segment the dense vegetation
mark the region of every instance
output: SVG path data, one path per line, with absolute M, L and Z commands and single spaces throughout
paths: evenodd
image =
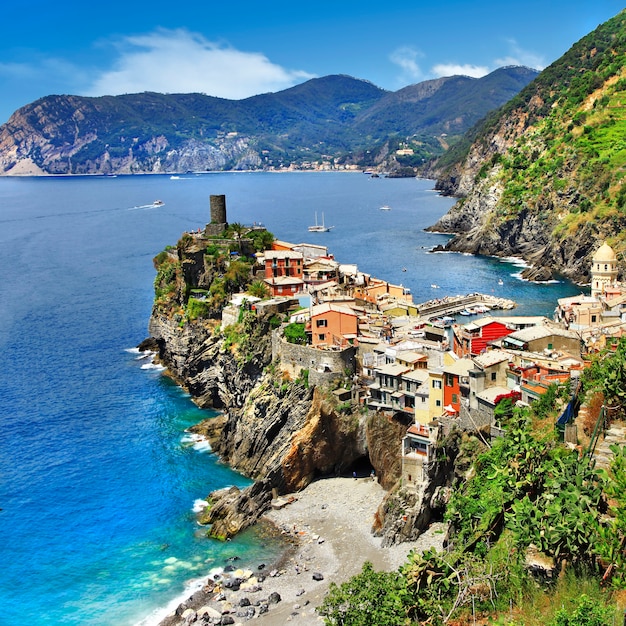
M 478 172 L 476 182 L 486 179 L 504 189 L 492 220 L 500 223 L 515 219 L 522 211 L 534 213 L 552 225 L 554 238 L 562 241 L 588 228 L 607 236 L 618 252 L 626 249 L 626 182 L 623 177 L 626 159 L 626 13 L 622 12 L 575 44 L 568 52 L 542 72 L 535 80 L 504 106 L 470 131 L 467 136 L 441 159 L 438 165 L 444 171 L 462 162 L 470 151 L 487 156 Z
M 626 447 L 613 446 L 614 459 L 608 471 L 597 469 L 585 450 L 572 450 L 560 442 L 553 426 L 566 392 L 555 385 L 544 399 L 528 408 L 515 408 L 504 420 L 505 435 L 486 446 L 465 435 L 462 446 L 479 451 L 466 478 L 457 485 L 445 514 L 450 526 L 447 551 L 430 550 L 422 554 L 412 552 L 398 572 L 375 572 L 368 563 L 360 574 L 341 586 L 333 584 L 319 611 L 328 624 L 457 624 L 488 623 L 562 626 L 607 625 L 623 623 L 621 593 L 626 587 Z M 626 354 L 626 340 L 621 340 L 616 350 L 597 355 L 584 375 L 584 390 L 588 398 L 598 391 L 606 393 L 605 399 L 622 412 L 626 406 L 624 388 L 619 389 L 615 372 L 624 373 Z
M 270 294 L 264 281 L 254 278 L 253 268 L 256 261 L 252 251 L 262 251 L 270 247 L 275 235 L 264 229 L 249 229 L 238 223 L 233 223 L 218 237 L 208 238 L 202 235 L 186 233 L 174 247 L 168 246 L 154 258 L 154 265 L 157 272 L 154 282 L 155 295 L 154 304 L 155 310 L 177 319 L 182 326 L 185 322 L 219 317 L 223 308 L 234 293 L 246 292 L 253 296 L 263 298 Z
M 197 94 L 170 94 L 146 93 L 92 98 L 73 96 L 48 96 L 22 108 L 3 128 L 16 142 L 23 134 L 34 148 L 21 144 L 18 150 L 41 167 L 61 171 L 81 172 L 88 166 L 101 168 L 132 159 L 136 168 L 151 168 L 160 159 L 160 171 L 168 171 L 168 159 L 178 151 L 190 150 L 202 161 L 206 154 L 206 168 L 234 169 L 240 167 L 274 167 L 331 160 L 368 166 L 379 163 L 391 154 L 400 140 L 415 151 L 414 159 L 405 159 L 404 165 L 416 166 L 443 152 L 445 146 L 463 133 L 490 110 L 506 102 L 535 76 L 536 72 L 527 68 L 502 68 L 483 78 L 453 77 L 411 86 L 397 92 L 387 92 L 366 81 L 344 76 L 330 76 L 313 80 L 286 90 L 234 101 Z M 54 150 L 59 155 L 52 161 L 46 161 Z M 210 160 L 219 152 L 221 161 Z M 443 142 L 441 134 L 449 135 Z

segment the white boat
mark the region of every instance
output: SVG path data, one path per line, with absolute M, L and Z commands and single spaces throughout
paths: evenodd
M 171 176 L 170 177 L 171 180 L 176 180 L 180 179 L 180 176 L 176 175 L 173 175 Z
M 502 279 L 499 279 L 498 281 L 498 285 L 503 285 L 504 283 Z
M 153 206 L 155 206 L 155 207 L 164 205 L 164 202 L 161 200 L 156 200 L 153 202 Z
M 384 205 L 380 207 L 381 212 L 382 211 L 387 211 L 391 210 L 391 207 L 387 205 Z
M 322 223 L 318 225 L 317 216 L 317 212 L 315 212 L 315 225 L 307 227 L 310 232 L 327 232 L 331 230 L 335 226 L 325 226 L 324 221 L 324 214 L 322 211 Z

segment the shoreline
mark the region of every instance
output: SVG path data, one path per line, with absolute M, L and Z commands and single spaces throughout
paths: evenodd
M 202 589 L 192 594 L 165 618 L 158 622 L 160 626 L 175 626 L 192 623 L 219 623 L 225 615 L 236 625 L 253 619 L 262 626 L 278 626 L 293 621 L 299 625 L 310 626 L 321 624 L 323 620 L 315 610 L 322 602 L 331 582 L 339 585 L 361 571 L 364 561 L 370 561 L 376 570 L 394 571 L 403 564 L 412 549 L 423 551 L 432 546 L 442 550 L 445 531 L 444 523 L 434 523 L 418 540 L 381 549 L 381 539 L 371 533 L 375 512 L 387 492 L 371 477 L 356 478 L 321 478 L 295 494 L 290 494 L 293 500 L 282 508 L 269 510 L 263 517 L 261 523 L 270 523 L 286 539 L 286 550 L 273 565 L 254 572 L 234 569 L 215 580 L 204 578 Z M 202 622 L 204 615 L 209 615 L 209 621 Z

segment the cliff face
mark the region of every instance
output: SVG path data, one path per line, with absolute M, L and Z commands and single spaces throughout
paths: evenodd
M 623 69 L 626 65 L 626 14 L 622 12 L 574 45 L 565 55 L 545 70 L 516 97 L 469 132 L 465 142 L 456 146 L 429 170 L 429 175 L 437 177 L 437 188 L 445 194 L 458 196 L 462 199 L 430 230 L 454 234 L 444 249 L 479 254 L 522 257 L 534 267 L 524 273 L 527 278 L 545 280 L 558 273 L 578 282 L 588 282 L 592 254 L 605 239 L 619 252 L 626 250 L 626 189 L 623 172 L 626 156 L 620 146 L 626 124 L 626 115 L 621 104 L 626 86 Z
M 390 489 L 396 482 L 400 473 L 399 450 L 406 428 L 377 416 L 365 413 L 340 410 L 331 392 L 284 379 L 282 374 L 271 366 L 271 349 L 267 321 L 259 318 L 257 328 L 253 331 L 255 348 L 243 366 L 240 354 L 227 348 L 222 336 L 215 334 L 211 324 L 199 322 L 182 324 L 163 314 L 154 313 L 150 321 L 149 330 L 158 350 L 160 361 L 167 366 L 169 374 L 189 391 L 200 406 L 221 408 L 225 414 L 216 433 L 213 418 L 193 429 L 210 435 L 214 451 L 233 468 L 258 481 L 253 488 L 244 490 L 231 489 L 214 494 L 213 505 L 203 520 L 212 525 L 212 533 L 220 537 L 230 536 L 256 520 L 269 505 L 272 488 L 280 494 L 292 493 L 302 489 L 317 477 L 347 473 L 361 458 L 371 462 L 382 485 Z
M 91 99 L 68 96 L 51 96 L 19 110 L 0 129 L 0 174 L 25 175 L 34 174 L 112 174 L 152 173 L 236 169 L 253 169 L 260 166 L 261 159 L 250 138 L 224 136 L 213 141 L 190 137 L 182 141 L 174 141 L 162 133 L 121 127 L 114 132 L 111 127 L 114 123 L 109 119 L 103 119 L 98 105 Z

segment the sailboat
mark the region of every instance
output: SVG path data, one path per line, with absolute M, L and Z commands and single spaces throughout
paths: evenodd
M 327 232 L 331 230 L 335 226 L 325 226 L 324 221 L 324 214 L 322 211 L 322 223 L 318 225 L 317 216 L 317 212 L 315 212 L 315 225 L 309 226 L 308 229 L 311 232 Z

